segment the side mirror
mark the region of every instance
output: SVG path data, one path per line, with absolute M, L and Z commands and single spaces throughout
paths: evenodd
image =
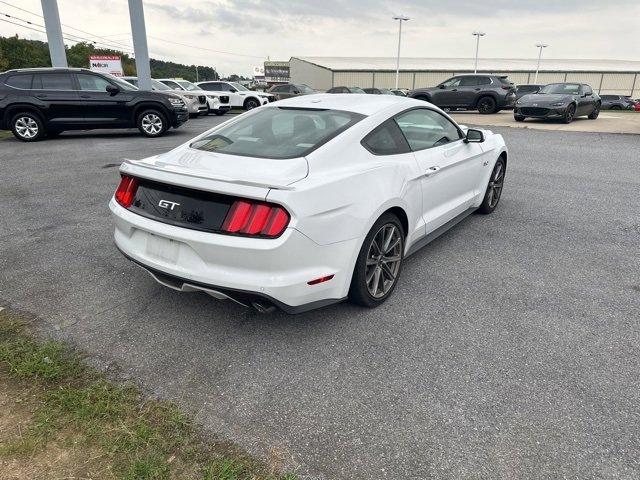
M 107 85 L 105 89 L 109 94 L 114 95 L 120 92 L 120 88 L 116 86 L 110 84 L 108 85 Z
M 446 88 L 444 84 L 440 84 L 442 85 L 438 85 L 438 88 L 443 89 L 445 89 Z
M 465 140 L 465 143 L 481 143 L 485 140 L 483 132 L 480 130 L 472 129 L 468 129 Z
M 295 90 L 294 88 L 293 93 L 297 95 L 300 94 L 300 91 L 296 89 Z

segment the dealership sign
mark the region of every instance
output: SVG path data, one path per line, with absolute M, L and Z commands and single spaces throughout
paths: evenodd
M 90 56 L 89 59 L 90 66 L 90 70 L 98 72 L 105 73 L 120 77 L 124 75 L 120 56 L 107 56 Z

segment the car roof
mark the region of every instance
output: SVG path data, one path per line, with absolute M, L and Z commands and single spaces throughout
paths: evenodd
M 379 95 L 359 94 L 312 94 L 283 99 L 272 105 L 278 107 L 290 107 L 340 110 L 363 114 L 369 116 L 384 110 L 394 105 L 403 104 L 410 108 L 414 102 L 416 106 L 425 105 L 423 101 L 393 95 L 387 95 L 383 96 Z
M 97 73 L 85 68 L 63 67 L 35 67 L 31 68 L 26 68 L 10 69 L 3 73 L 28 72 L 64 72 L 82 72 Z

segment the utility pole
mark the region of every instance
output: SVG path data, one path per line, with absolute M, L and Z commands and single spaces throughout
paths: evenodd
M 64 68 L 68 67 L 64 42 L 63 39 L 59 14 L 57 0 L 41 0 L 42 8 L 46 31 L 51 62 L 53 67 L 59 67 Z
M 196 64 L 195 68 L 196 72 L 196 82 L 199 82 L 199 76 L 198 67 Z
M 402 26 L 402 22 L 410 20 L 410 18 L 406 16 L 402 15 L 397 15 L 392 18 L 399 21 L 399 30 L 398 43 L 397 56 L 396 69 L 395 88 L 398 89 L 399 83 L 399 66 L 400 60 L 401 42 Z
M 486 35 L 486 33 L 478 31 L 476 31 L 471 35 L 476 36 L 476 45 L 475 60 L 474 73 L 477 73 L 478 65 L 479 45 L 480 37 Z
M 536 85 L 538 80 L 538 75 L 540 67 L 542 53 L 543 49 L 549 46 L 549 45 L 540 42 L 535 46 L 539 48 L 539 52 L 537 65 L 534 82 Z
M 142 90 L 152 90 L 150 68 L 146 31 L 142 0 L 128 0 L 130 16 L 131 29 L 134 47 L 136 68 L 138 81 L 138 87 Z M 49 0 L 41 0 L 45 2 Z

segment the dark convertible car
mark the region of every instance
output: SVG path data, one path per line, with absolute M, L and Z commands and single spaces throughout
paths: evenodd
M 529 117 L 534 118 L 557 119 L 561 120 L 565 123 L 569 123 L 579 116 L 586 116 L 590 119 L 597 119 L 601 106 L 601 100 L 588 84 L 568 83 L 555 83 L 544 86 L 538 93 L 525 95 L 517 101 L 514 111 L 514 117 L 519 123 Z

